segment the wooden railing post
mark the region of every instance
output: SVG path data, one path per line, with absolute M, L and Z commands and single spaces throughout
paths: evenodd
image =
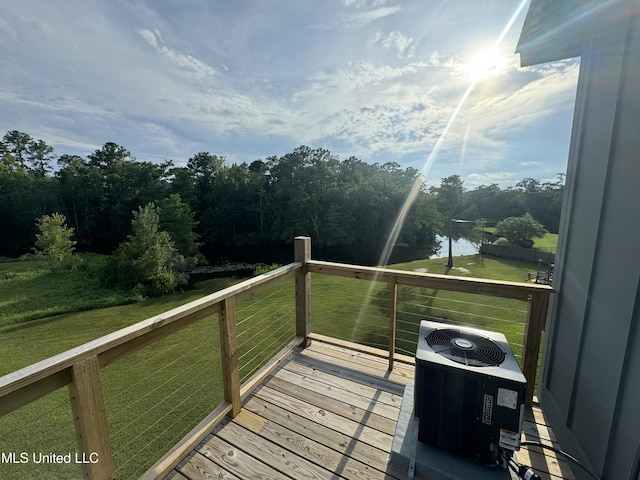
M 230 297 L 222 301 L 222 307 L 219 313 L 219 326 L 223 382 L 224 396 L 225 400 L 231 404 L 231 409 L 228 415 L 233 418 L 239 414 L 241 409 L 241 403 L 238 354 L 235 312 L 235 297 Z
M 115 471 L 109 437 L 103 391 L 101 381 L 99 361 L 96 355 L 73 365 L 71 369 L 72 380 L 68 387 L 80 452 L 76 454 L 75 462 L 81 463 L 84 478 L 91 479 L 115 479 Z
M 396 323 L 397 301 L 397 277 L 392 277 L 389 283 L 390 285 L 390 315 L 389 338 L 389 371 L 393 370 L 394 364 L 395 345 L 396 335 Z
M 527 388 L 525 398 L 525 404 L 531 407 L 535 389 L 539 354 L 542 332 L 544 328 L 548 308 L 549 296 L 548 292 L 534 293 L 529 296 L 526 325 L 525 327 L 522 358 L 522 369 L 527 381 Z
M 296 335 L 305 339 L 303 343 L 305 347 L 309 346 L 310 342 L 309 336 L 312 330 L 311 318 L 310 279 L 311 275 L 308 271 L 307 264 L 311 257 L 311 239 L 308 237 L 301 236 L 294 239 L 294 261 L 302 263 L 302 268 L 296 273 L 295 288 L 296 310 Z

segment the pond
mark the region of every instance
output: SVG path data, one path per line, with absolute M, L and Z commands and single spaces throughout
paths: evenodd
M 452 252 L 453 256 L 470 255 L 474 255 L 478 253 L 474 245 L 474 244 L 463 238 L 453 241 L 452 246 Z M 430 257 L 431 258 L 448 258 L 448 237 L 436 236 L 436 239 L 441 242 L 441 248 L 439 253 Z
M 242 275 L 249 276 L 258 267 L 274 263 L 283 265 L 293 261 L 293 245 L 273 245 L 267 246 L 258 245 L 254 246 L 234 247 L 207 246 L 202 250 L 210 264 L 200 269 L 198 279 L 234 275 Z M 363 265 L 375 265 L 379 262 L 382 246 L 369 244 L 334 247 L 320 247 L 312 245 L 312 258 L 316 260 L 322 260 Z M 448 254 L 448 238 L 437 236 L 436 238 L 441 244 L 440 252 L 435 255 L 430 255 L 431 251 L 426 247 L 410 247 L 404 244 L 396 245 L 387 264 L 401 263 L 426 258 L 446 258 Z M 464 239 L 453 241 L 453 256 L 472 255 L 477 253 L 472 243 Z

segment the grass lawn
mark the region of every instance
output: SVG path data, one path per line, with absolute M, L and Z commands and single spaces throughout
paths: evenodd
M 527 304 L 522 301 L 438 290 L 401 286 L 398 289 L 396 348 L 397 352 L 411 355 L 415 352 L 417 331 L 422 318 L 465 325 L 505 333 L 517 357 L 521 355 Z M 319 333 L 388 349 L 389 302 L 390 294 L 387 283 L 369 282 L 353 279 L 312 274 L 312 300 L 313 330 Z M 448 270 L 445 259 L 420 260 L 390 266 L 396 269 L 462 276 L 514 281 L 526 281 L 528 273 L 536 268 L 528 263 L 471 255 L 455 257 L 453 270 Z
M 80 263 L 75 270 L 53 272 L 48 268 L 47 260 L 29 257 L 23 260 L 0 260 L 0 326 L 53 316 L 59 314 L 135 302 L 138 298 L 128 292 L 117 289 L 108 289 L 102 286 L 100 280 L 100 271 L 107 259 L 105 255 L 87 254 L 76 255 Z
M 543 238 L 535 238 L 533 248 L 549 252 L 555 253 L 556 251 L 558 239 L 558 234 L 547 233 Z
M 158 343 L 145 348 L 102 370 L 101 375 L 118 478 L 136 478 L 222 400 L 217 319 L 212 316 Z M 50 273 L 41 260 L 0 262 L 0 375 L 3 375 L 236 283 L 243 279 L 225 278 L 203 281 L 184 292 L 132 303 L 135 299 L 124 292 L 103 289 L 92 274 L 104 259 L 97 256 L 88 259 L 88 266 L 74 272 Z M 77 448 L 67 389 L 60 389 L 0 419 L 0 452 L 52 453 L 75 452 Z M 81 472 L 77 464 L 36 464 L 32 461 L 27 464 L 0 464 L 0 479 L 81 478 Z M 78 311 L 46 316 L 50 312 L 60 312 L 74 309 Z M 102 304 L 119 303 L 126 304 L 100 308 Z
M 102 370 L 101 374 L 118 478 L 137 478 L 222 400 L 217 319 L 214 315 L 162 341 L 145 348 Z M 198 283 L 194 289 L 160 298 L 136 302 L 124 292 L 103 290 L 95 278 L 95 266 L 105 259 L 97 257 L 88 259 L 86 267 L 73 273 L 51 274 L 39 260 L 0 262 L 0 360 L 0 376 L 233 284 L 241 279 L 215 279 Z M 518 354 L 526 308 L 525 302 L 400 286 L 398 298 L 398 352 L 410 353 L 415 350 L 415 335 L 421 318 L 435 318 L 505 332 Z M 387 348 L 389 290 L 387 284 L 313 274 L 312 279 L 312 327 L 315 332 Z M 293 280 L 288 280 L 236 306 L 241 380 L 245 380 L 295 335 L 295 300 Z M 0 451 L 57 453 L 76 452 L 75 434 L 66 389 L 61 389 L 0 419 Z M 534 269 L 534 265 L 473 255 L 454 258 L 454 269 L 448 272 L 445 259 L 422 260 L 391 266 L 404 270 L 521 281 Z M 0 478 L 79 478 L 80 471 L 77 465 L 30 465 L 0 464 Z M 121 302 L 126 304 L 92 309 L 103 302 Z
M 0 376 L 97 338 L 236 283 L 243 279 L 229 278 L 213 279 L 198 283 L 194 288 L 182 292 L 142 301 L 125 291 L 103 288 L 97 277 L 98 269 L 105 260 L 105 256 L 92 255 L 84 257 L 87 267 L 77 271 L 59 272 L 50 272 L 42 260 L 10 261 L 0 262 L 0 339 L 0 360 Z
M 558 234 L 548 233 L 544 237 L 540 238 L 534 238 L 533 248 L 548 252 L 555 253 L 556 251 L 558 239 Z M 496 227 L 484 227 L 487 232 L 495 233 Z

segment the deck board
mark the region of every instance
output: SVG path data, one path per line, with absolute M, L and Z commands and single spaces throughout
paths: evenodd
M 310 377 L 321 383 L 331 386 L 341 388 L 347 387 L 352 392 L 370 398 L 377 394 L 378 402 L 386 405 L 393 406 L 399 410 L 402 402 L 402 392 L 398 393 L 394 388 L 394 392 L 388 392 L 368 383 L 357 382 L 355 379 L 341 377 L 338 373 L 349 373 L 344 370 L 339 369 L 335 370 L 338 374 L 321 370 L 324 365 L 320 363 L 316 364 L 307 362 L 303 363 L 298 363 L 294 358 L 283 367 L 283 369 L 305 376 Z
M 400 379 L 394 378 L 390 375 L 384 376 L 380 375 L 376 376 L 373 369 L 368 370 L 345 359 L 338 361 L 333 357 L 322 357 L 318 354 L 314 352 L 303 352 L 294 354 L 294 359 L 300 364 L 325 372 L 341 379 L 347 379 L 373 388 L 378 391 L 386 391 L 399 397 L 400 404 L 406 382 L 413 379 L 405 379 L 404 383 Z
M 289 450 L 296 455 L 306 458 L 334 473 L 350 480 L 383 479 L 391 478 L 381 471 L 373 468 L 362 462 L 344 455 L 335 449 L 330 448 L 319 442 L 314 441 L 305 436 L 288 429 L 274 422 L 266 420 L 246 409 L 234 421 L 252 430 L 267 440 Z
M 198 452 L 192 452 L 179 466 L 180 473 L 176 470 L 172 471 L 178 476 L 172 477 L 168 477 L 174 480 L 191 479 L 195 478 L 208 479 L 218 479 L 222 478 L 226 480 L 239 480 L 239 477 L 232 474 Z
M 287 410 L 311 421 L 316 423 L 325 425 L 334 430 L 385 451 L 390 451 L 393 435 L 380 431 L 369 425 L 369 417 L 363 416 L 361 421 L 352 420 L 344 416 L 327 411 L 316 405 L 309 404 L 289 395 L 283 394 L 264 385 L 255 395 L 274 404 L 281 405 Z
M 309 348 L 296 350 L 244 401 L 241 413 L 234 419 L 224 419 L 166 478 L 195 480 L 216 478 L 233 479 L 339 479 L 358 480 L 373 479 L 396 480 L 406 478 L 406 472 L 393 471 L 387 464 L 396 423 L 406 382 L 413 381 L 413 365 L 396 362 L 392 372 L 387 372 L 388 360 L 383 357 L 355 351 L 340 345 L 330 345 L 314 340 Z M 566 462 L 549 451 L 522 448 L 516 455 L 517 461 L 533 466 L 543 479 L 562 480 L 574 478 Z M 522 438 L 558 447 L 554 436 L 538 406 L 526 409 Z
M 278 378 L 272 378 L 269 383 L 269 387 L 279 392 L 293 397 L 297 399 L 310 404 L 312 403 L 323 411 L 334 413 L 359 423 L 366 417 L 366 424 L 375 429 L 393 436 L 395 431 L 396 423 L 396 419 L 392 419 L 378 414 L 373 411 L 373 406 L 376 404 L 370 400 L 363 408 L 353 405 L 346 391 L 333 391 L 334 396 L 324 395 L 303 387 L 282 380 Z M 359 397 L 363 404 L 367 402 L 363 397 Z
M 566 460 L 552 451 L 534 447 L 522 447 L 515 455 L 517 461 L 522 464 L 526 464 L 533 467 L 537 473 L 544 472 L 549 479 L 556 480 L 561 479 L 572 480 L 575 478 Z M 552 430 L 548 425 L 541 408 L 534 399 L 534 405 L 530 408 L 525 409 L 522 437 L 522 441 L 527 441 L 538 442 L 559 449 L 560 447 Z
M 275 374 L 276 378 L 269 383 L 274 383 L 274 380 L 281 380 L 305 389 L 315 395 L 321 395 L 332 398 L 338 398 L 342 402 L 347 403 L 355 408 L 366 409 L 371 412 L 392 421 L 394 428 L 399 411 L 398 407 L 381 401 L 377 401 L 372 404 L 369 396 L 350 390 L 350 387 L 355 384 L 346 380 L 329 385 L 316 378 L 313 372 L 303 375 L 283 369 Z
M 239 449 L 250 449 L 250 453 L 260 462 L 267 465 L 296 480 L 319 480 L 333 477 L 333 473 L 322 465 L 309 460 L 303 455 L 297 454 L 295 450 L 290 450 L 243 427 L 236 422 L 230 422 L 216 435 Z
M 257 414 L 261 415 L 269 421 L 306 437 L 314 442 L 325 446 L 347 457 L 361 462 L 382 471 L 386 468 L 386 452 L 325 426 L 298 416 L 280 407 L 261 400 L 253 396 L 244 407 Z

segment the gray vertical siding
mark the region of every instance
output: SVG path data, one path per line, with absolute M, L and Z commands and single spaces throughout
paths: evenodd
M 558 292 L 552 304 L 539 393 L 541 402 L 560 441 L 593 467 L 603 478 L 626 479 L 635 449 L 640 442 L 640 328 L 638 324 L 640 269 L 640 24 L 636 15 L 631 22 L 624 18 L 618 28 L 592 39 L 590 45 L 583 51 L 568 171 L 568 181 L 556 265 L 555 286 Z

